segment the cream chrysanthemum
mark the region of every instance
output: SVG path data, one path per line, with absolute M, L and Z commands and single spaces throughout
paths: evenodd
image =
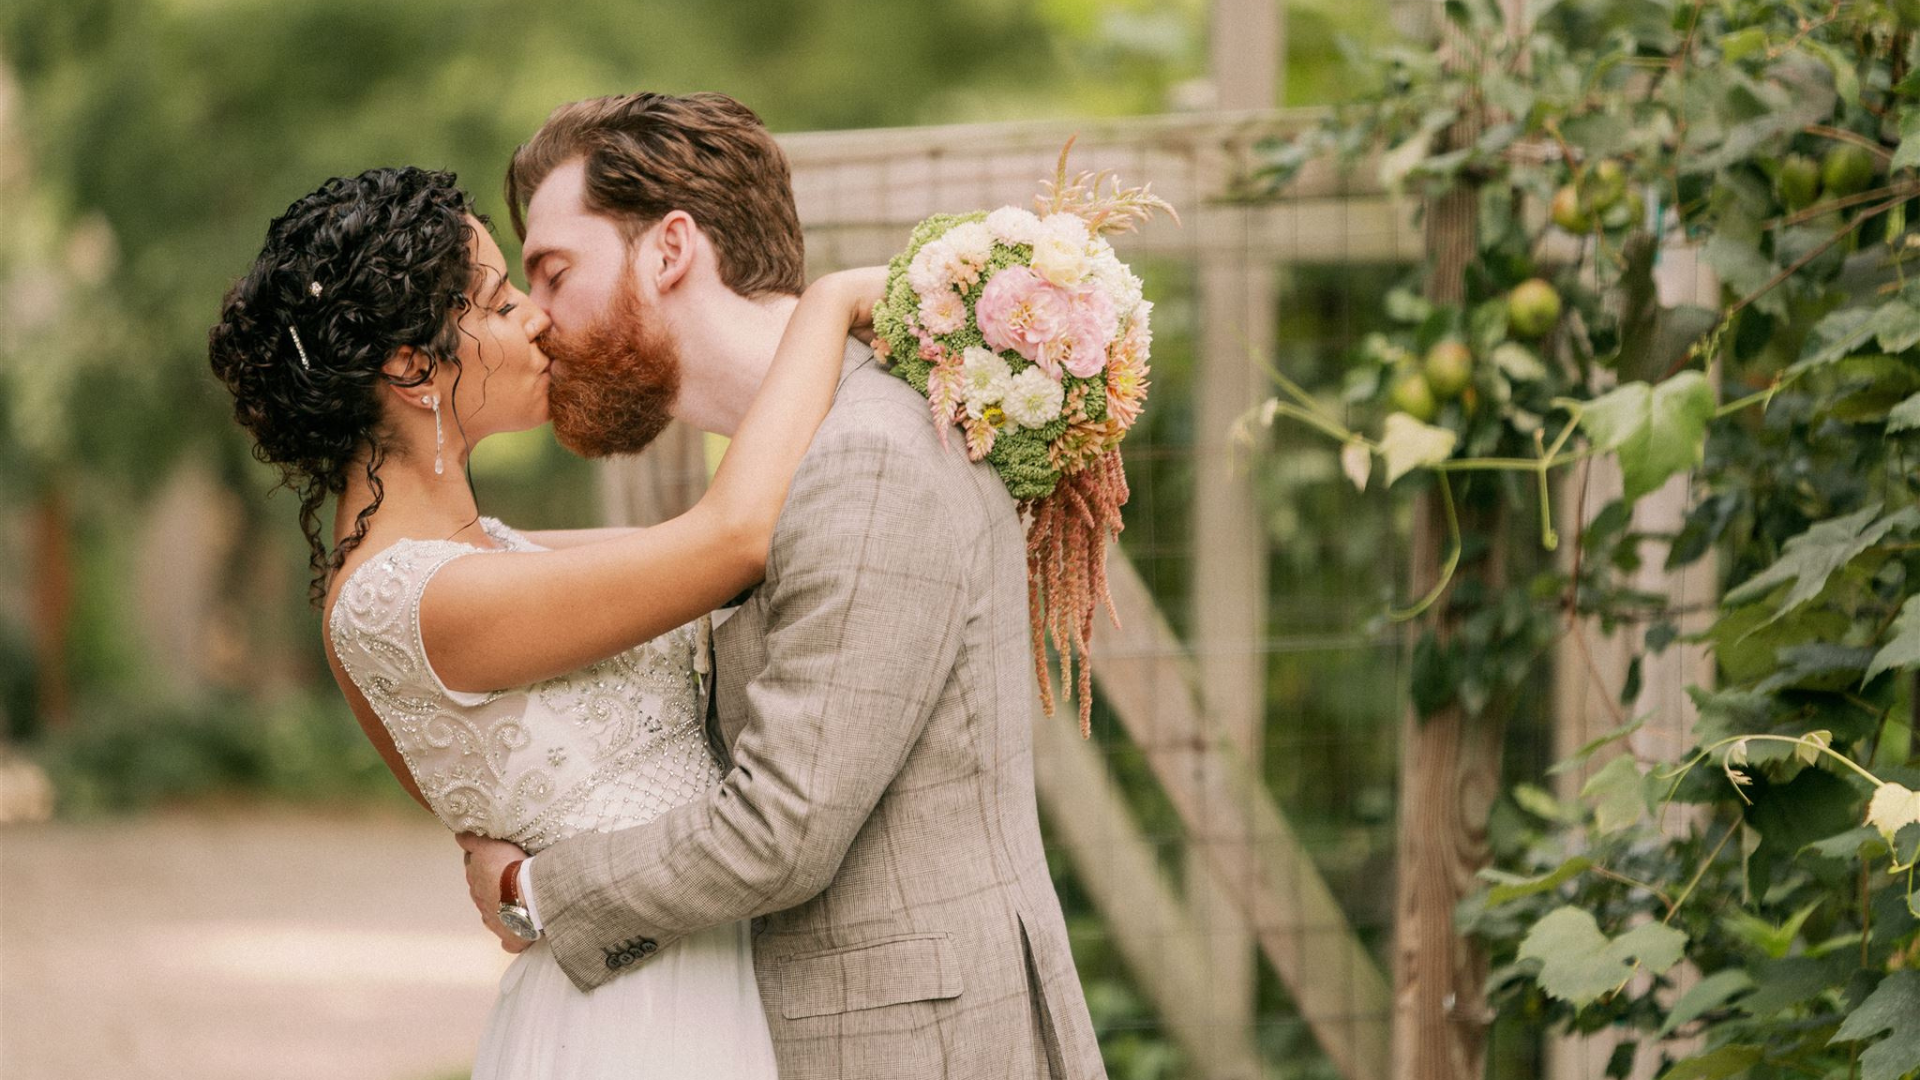
M 1034 429 L 1043 427 L 1059 418 L 1064 398 L 1064 389 L 1061 382 L 1051 377 L 1037 367 L 1032 367 L 1012 377 L 1008 390 L 1001 404 L 1008 417 L 1023 428 Z
M 1004 359 L 990 350 L 975 346 L 964 350 L 961 369 L 962 391 L 969 413 L 978 417 L 986 406 L 1000 403 L 1011 388 L 1013 379 L 1010 367 Z
M 968 221 L 955 226 L 942 236 L 941 240 L 951 247 L 960 261 L 972 267 L 976 277 L 980 268 L 984 267 L 991 257 L 994 237 L 985 224 L 975 221 Z
M 1012 206 L 1005 206 L 988 213 L 983 225 L 994 238 L 1007 245 L 1032 244 L 1038 236 L 1040 228 L 1040 219 L 1030 211 Z
M 946 268 L 952 256 L 952 249 L 939 238 L 922 246 L 911 261 L 906 271 L 907 280 L 914 292 L 924 300 L 950 288 L 951 284 L 946 274 Z

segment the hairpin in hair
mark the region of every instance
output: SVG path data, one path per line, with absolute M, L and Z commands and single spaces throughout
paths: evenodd
M 303 369 L 310 371 L 311 367 L 308 355 L 295 328 L 289 324 L 287 330 L 294 343 L 301 362 Z
M 317 298 L 321 295 L 323 287 L 317 279 L 310 282 L 308 289 L 310 295 Z

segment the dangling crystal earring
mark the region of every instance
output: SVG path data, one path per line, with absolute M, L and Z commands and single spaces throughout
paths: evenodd
M 440 408 L 440 400 L 438 395 L 432 395 L 428 399 L 434 413 L 436 436 L 436 456 L 434 466 L 435 475 L 444 475 L 444 466 L 443 449 L 444 445 L 443 432 Z

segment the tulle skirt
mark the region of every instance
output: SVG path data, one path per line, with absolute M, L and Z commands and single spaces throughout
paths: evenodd
M 507 969 L 478 1051 L 472 1080 L 775 1080 L 777 1067 L 754 976 L 749 930 L 745 922 L 712 928 L 671 944 L 655 956 L 589 993 L 580 992 L 561 970 L 543 939 L 518 956 Z

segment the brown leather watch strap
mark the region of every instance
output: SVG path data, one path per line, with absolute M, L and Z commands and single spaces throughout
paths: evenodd
M 515 859 L 502 870 L 499 893 L 502 904 L 522 905 L 518 885 L 518 874 L 524 859 Z

